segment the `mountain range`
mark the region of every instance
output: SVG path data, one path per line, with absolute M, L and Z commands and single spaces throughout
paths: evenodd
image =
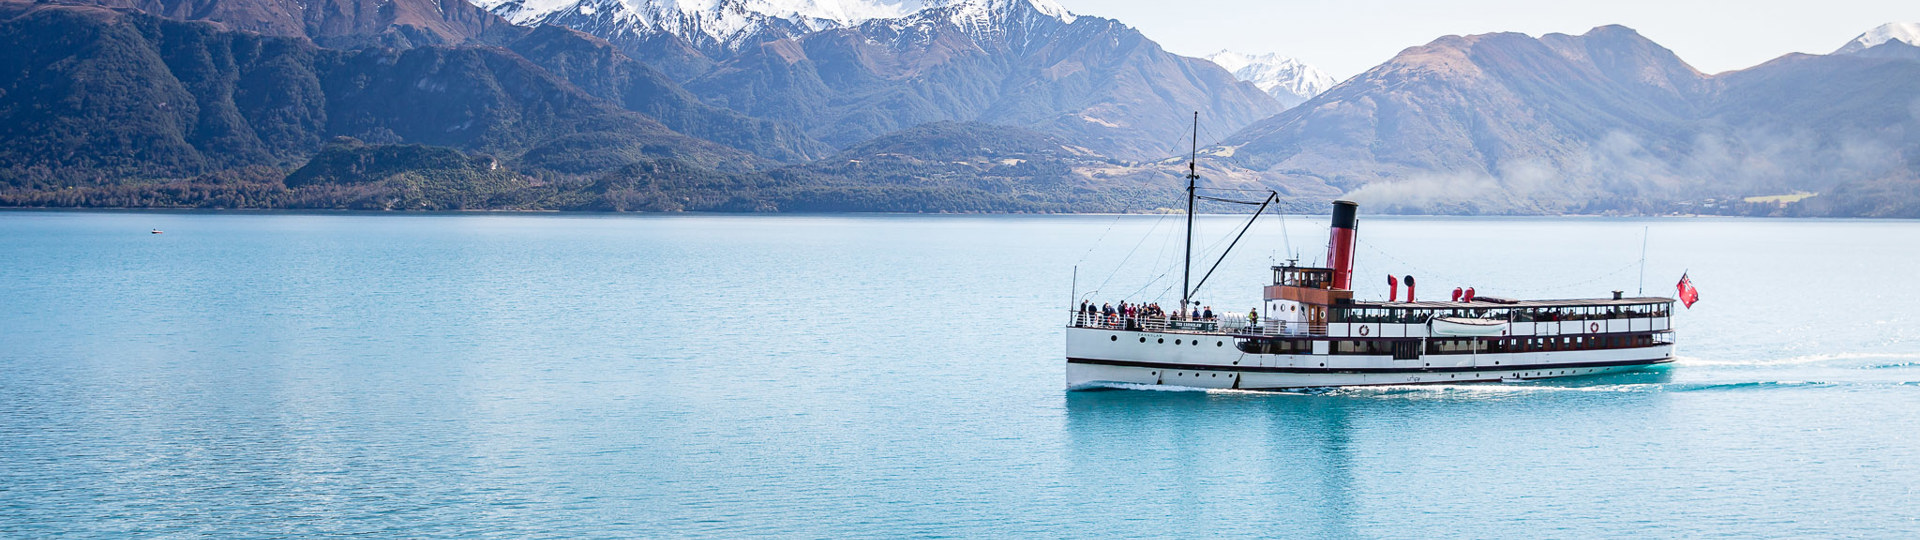
M 1218 142 L 1203 149 L 1200 170 L 1209 186 L 1279 191 L 1292 204 L 1348 196 L 1386 211 L 1433 213 L 1737 213 L 1783 215 L 1920 216 L 1920 51 L 1915 24 L 1882 25 L 1826 55 L 1792 54 L 1749 69 L 1708 76 L 1628 27 L 1602 26 L 1581 35 L 1500 33 L 1439 38 L 1339 84 L 1303 63 L 1277 54 L 1176 56 L 1120 21 L 1070 12 L 1047 0 L 507 0 L 475 5 L 459 0 L 283 2 L 279 0 L 0 0 L 0 205 L 712 211 L 1146 211 L 1174 205 L 1193 123 Z
M 974 121 L 1017 126 L 1056 135 L 1111 156 L 1138 161 L 1173 153 L 1196 110 L 1221 132 L 1231 131 L 1282 109 L 1279 102 L 1210 62 L 1168 53 L 1136 30 L 1109 19 L 1075 15 L 1047 0 L 956 0 L 923 5 L 831 4 L 844 9 L 828 10 L 821 3 L 724 0 L 709 2 L 590 0 L 544 4 L 515 0 L 491 5 L 493 10 L 518 22 L 563 25 L 597 35 L 648 64 L 657 65 L 706 101 L 754 116 L 791 122 L 830 146 L 843 147 L 918 124 L 936 121 Z
M 1625 27 L 1605 26 L 1581 35 L 1550 34 L 1537 38 L 1512 33 L 1446 37 L 1415 47 L 1303 104 L 1241 130 L 1206 152 L 1233 167 L 1276 183 L 1315 186 L 1399 211 L 1462 213 L 1644 212 L 1660 202 L 1827 190 L 1848 185 L 1909 177 L 1920 168 L 1920 62 L 1913 45 L 1896 39 L 1868 48 L 1828 55 L 1792 54 L 1753 68 L 1710 76 L 1699 72 L 1666 49 Z

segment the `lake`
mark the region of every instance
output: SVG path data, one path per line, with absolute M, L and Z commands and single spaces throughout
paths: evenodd
M 1920 221 L 1370 217 L 1362 211 L 1356 272 L 1360 297 L 1385 297 L 1387 273 L 1418 276 L 1423 299 L 1471 285 L 1481 294 L 1529 298 L 1599 297 L 1643 288 L 1648 295 L 1671 296 L 1680 274 L 1689 272 L 1703 300 L 1676 315 L 1679 361 L 1667 368 L 1610 376 L 1505 384 L 1399 387 L 1301 392 L 1063 391 L 1063 324 L 1072 298 L 1174 302 L 1180 274 L 1179 216 L 626 216 L 0 212 L 0 537 L 155 537 L 1140 537 L 1281 536 L 1334 537 L 1843 536 L 1912 537 L 1920 528 Z M 1326 216 L 1294 216 L 1257 222 L 1198 295 L 1220 311 L 1245 312 L 1278 262 L 1324 258 Z M 1200 217 L 1196 281 L 1244 221 L 1242 216 Z

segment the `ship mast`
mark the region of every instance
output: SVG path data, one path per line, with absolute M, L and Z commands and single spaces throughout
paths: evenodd
M 1193 232 L 1194 228 L 1195 197 L 1196 182 L 1199 177 L 1197 173 L 1197 128 L 1198 112 L 1195 110 L 1191 143 L 1187 193 L 1187 219 L 1186 236 L 1183 266 L 1183 287 L 1181 312 L 1186 313 L 1190 306 L 1190 296 L 1191 292 L 1190 281 Z

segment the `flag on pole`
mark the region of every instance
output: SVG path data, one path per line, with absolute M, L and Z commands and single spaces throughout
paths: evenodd
M 1698 301 L 1698 295 L 1697 290 L 1691 282 L 1687 274 L 1683 272 L 1683 276 L 1677 285 L 1678 293 L 1678 299 L 1682 302 L 1684 306 L 1690 309 L 1693 304 Z

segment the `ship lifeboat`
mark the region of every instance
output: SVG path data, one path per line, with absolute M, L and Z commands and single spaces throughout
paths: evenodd
M 1437 317 L 1430 321 L 1431 335 L 1435 336 L 1462 337 L 1479 337 L 1504 335 L 1507 329 L 1507 321 L 1499 319 L 1488 319 L 1457 317 Z

